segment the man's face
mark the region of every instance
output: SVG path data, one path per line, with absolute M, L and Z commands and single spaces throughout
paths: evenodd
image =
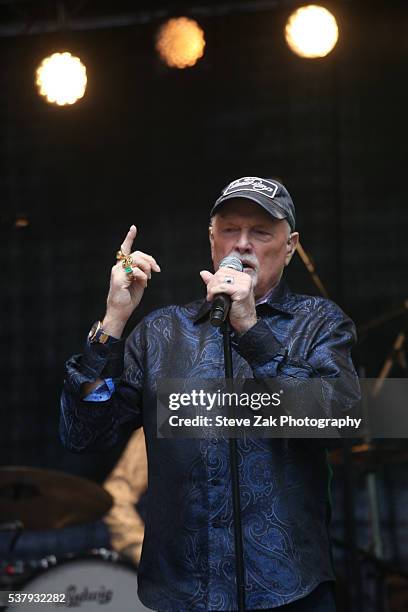
M 299 236 L 297 232 L 290 234 L 290 229 L 286 221 L 273 218 L 257 204 L 246 199 L 238 198 L 227 201 L 213 218 L 210 230 L 210 237 L 211 251 L 214 269 L 218 271 L 219 263 L 224 257 L 232 255 L 238 257 L 244 265 L 244 272 L 249 274 L 253 280 L 255 298 L 259 299 L 279 283 L 284 268 L 289 262 L 297 245 Z

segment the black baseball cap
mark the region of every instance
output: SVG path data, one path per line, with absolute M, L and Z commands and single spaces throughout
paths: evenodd
M 238 198 L 244 198 L 249 199 L 258 204 L 274 217 L 280 219 L 287 219 L 292 232 L 295 228 L 295 208 L 291 196 L 285 187 L 278 181 L 274 179 L 255 177 L 243 177 L 233 181 L 226 186 L 212 208 L 210 215 L 212 217 L 227 200 Z

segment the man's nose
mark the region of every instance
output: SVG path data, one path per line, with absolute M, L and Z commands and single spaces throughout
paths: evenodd
M 247 252 L 252 250 L 252 245 L 250 241 L 249 232 L 247 231 L 242 231 L 240 234 L 236 244 L 236 249 L 241 253 Z

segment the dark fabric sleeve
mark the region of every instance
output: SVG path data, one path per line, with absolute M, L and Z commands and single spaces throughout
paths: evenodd
M 327 301 L 320 311 L 312 314 L 314 318 L 313 335 L 306 344 L 309 349 L 300 357 L 293 358 L 288 350 L 275 335 L 270 321 L 262 319 L 243 335 L 236 338 L 233 344 L 235 349 L 251 366 L 255 380 L 270 391 L 282 390 L 288 406 L 296 406 L 296 416 L 331 417 L 351 416 L 356 417 L 359 413 L 360 387 L 351 356 L 351 350 L 356 340 L 355 325 L 334 303 Z M 319 325 L 315 324 L 318 316 Z
M 102 450 L 116 444 L 131 428 L 136 429 L 142 425 L 143 352 L 143 321 L 135 329 L 126 342 L 122 340 L 103 345 L 87 343 L 83 354 L 71 357 L 66 364 L 66 374 L 61 398 L 60 427 L 60 437 L 64 446 L 74 452 Z M 108 377 L 112 378 L 115 386 L 115 391 L 107 401 L 88 402 L 81 399 L 81 384 Z

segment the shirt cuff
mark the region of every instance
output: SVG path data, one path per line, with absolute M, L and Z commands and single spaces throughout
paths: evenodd
M 99 385 L 89 394 L 83 398 L 83 401 L 94 402 L 101 402 L 108 401 L 114 392 L 115 390 L 115 384 L 111 378 L 107 378 Z
M 232 340 L 232 344 L 236 351 L 251 365 L 256 366 L 260 366 L 275 359 L 279 361 L 286 355 L 287 351 L 286 349 L 275 336 L 265 319 L 259 319 L 257 323 L 242 335 L 233 334 Z
M 118 339 L 110 338 L 107 343 L 90 343 L 88 339 L 85 348 L 80 360 L 80 368 L 82 373 L 90 380 L 95 380 L 98 378 L 116 378 L 122 376 L 124 365 L 124 340 Z

